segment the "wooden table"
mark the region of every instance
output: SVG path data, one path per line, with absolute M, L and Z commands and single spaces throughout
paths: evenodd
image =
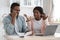
M 21 38 L 17 36 L 6 36 L 4 37 L 8 40 L 60 40 L 60 38 L 52 36 L 27 36 L 23 38 Z

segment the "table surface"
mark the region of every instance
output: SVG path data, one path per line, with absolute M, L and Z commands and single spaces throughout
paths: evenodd
M 6 36 L 4 37 L 8 40 L 60 40 L 60 37 L 48 36 L 27 36 L 23 38 L 21 38 L 17 36 Z
M 0 26 L 0 40 L 6 40 L 4 39 L 11 40 L 60 40 L 60 38 L 56 37 L 56 38 L 53 36 L 27 36 L 23 38 L 17 37 L 19 36 L 3 36 L 3 34 L 5 34 L 3 27 L 2 23 L 1 25 L 0 23 L 1 28 Z

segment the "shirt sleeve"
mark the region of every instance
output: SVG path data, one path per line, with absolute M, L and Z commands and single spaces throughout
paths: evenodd
M 28 26 L 26 26 L 26 23 L 24 18 L 23 16 L 22 24 L 23 30 L 24 32 L 28 32 L 29 30 Z
M 19 31 L 19 29 L 16 23 L 17 23 L 15 19 L 15 31 L 19 37 L 21 34 Z
M 10 23 L 12 22 L 7 18 L 4 18 L 3 20 L 4 28 L 6 32 L 6 34 L 11 35 L 14 33 L 14 25 Z

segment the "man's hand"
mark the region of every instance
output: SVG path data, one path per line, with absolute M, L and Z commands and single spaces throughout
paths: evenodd
M 11 13 L 11 16 L 12 18 L 16 18 L 17 14 L 18 13 Z
M 17 15 L 17 13 L 11 13 L 11 17 L 12 17 L 11 23 L 14 25 L 15 24 L 15 20 Z

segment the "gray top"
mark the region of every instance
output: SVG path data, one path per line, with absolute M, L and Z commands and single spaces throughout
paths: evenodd
M 4 28 L 6 32 L 6 34 L 11 35 L 17 34 L 15 30 L 15 25 L 11 24 L 11 16 L 9 15 L 7 16 L 3 19 Z M 21 32 L 26 33 L 24 32 L 28 31 L 28 29 L 25 23 L 25 21 L 24 17 L 20 16 L 19 15 L 17 19 L 16 17 L 16 22 L 18 23 L 16 23 L 18 27 L 18 32 L 23 33 Z

